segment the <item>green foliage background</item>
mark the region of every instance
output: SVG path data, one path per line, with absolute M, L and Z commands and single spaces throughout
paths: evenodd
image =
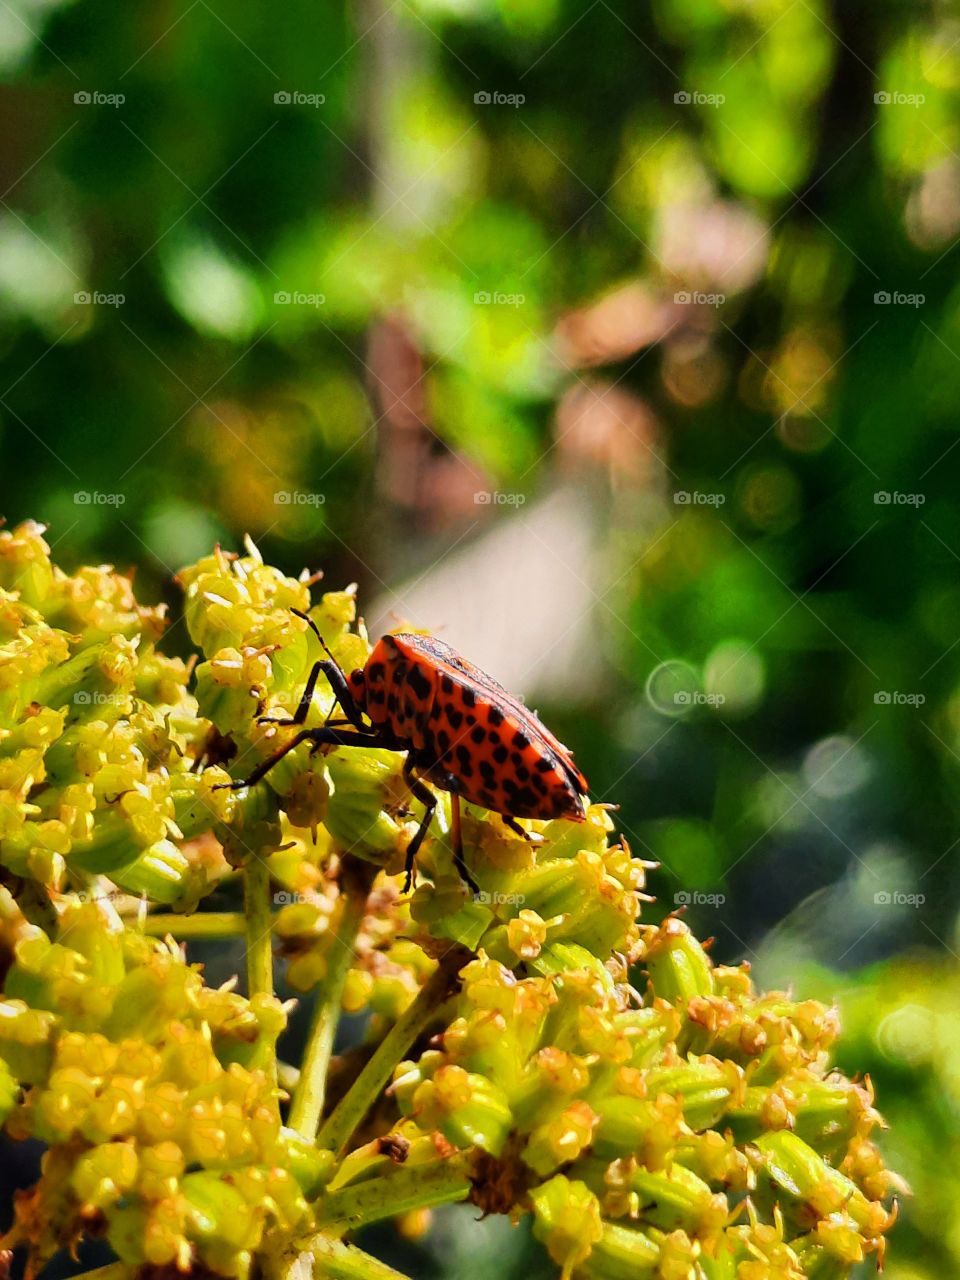
M 0 506 L 8 519 L 46 519 L 58 560 L 138 563 L 152 593 L 177 600 L 169 576 L 181 564 L 248 531 L 285 570 L 322 566 L 332 585 L 358 578 L 365 598 L 517 512 L 414 500 L 386 478 L 398 427 L 369 345 L 386 321 L 400 326 L 425 363 L 421 471 L 447 459 L 483 489 L 537 498 L 575 470 L 583 509 L 605 511 L 594 633 L 607 673 L 600 694 L 548 710 L 637 848 L 661 859 L 660 902 L 686 894 L 694 923 L 725 958 L 751 957 L 761 981 L 839 997 L 852 1025 L 848 1067 L 871 1070 L 894 1126 L 890 1155 L 918 1190 L 894 1243 L 889 1275 L 901 1280 L 960 1274 L 955 1154 L 960 1139 L 956 973 L 958 696 L 960 311 L 954 242 L 960 227 L 960 23 L 944 5 L 792 0 L 659 0 L 651 6 L 542 0 L 404 0 L 379 4 L 222 7 L 200 0 L 138 6 L 10 0 L 0 11 L 5 129 L 0 144 Z M 442 1223 L 417 1253 L 422 1273 L 466 1275 L 463 1251 Z M 557 404 L 621 393 L 613 429 L 570 427 Z M 611 294 L 624 305 L 601 321 L 569 316 Z M 502 1274 L 531 1272 L 504 1236 Z M 725 296 L 720 306 L 674 301 L 688 291 Z M 678 715 L 676 688 L 707 699 Z M 522 295 L 519 305 L 477 302 L 481 294 Z M 276 502 L 284 492 L 323 495 L 316 503 Z

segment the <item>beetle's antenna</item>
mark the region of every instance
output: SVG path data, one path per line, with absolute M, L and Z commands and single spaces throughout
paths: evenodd
M 318 640 L 322 648 L 329 658 L 336 663 L 336 659 L 328 646 L 324 640 L 314 620 L 306 613 L 292 606 L 290 611 L 306 622 Z

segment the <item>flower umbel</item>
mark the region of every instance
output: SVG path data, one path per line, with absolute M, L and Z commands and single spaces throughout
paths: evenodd
M 36 1183 L 17 1198 L 14 1222 L 0 1247 L 26 1249 L 29 1276 L 89 1235 L 105 1238 L 123 1272 L 225 1275 L 397 1276 L 348 1241 L 366 1223 L 394 1218 L 405 1232 L 424 1230 L 431 1207 L 467 1199 L 485 1212 L 528 1218 L 562 1278 L 693 1280 L 833 1280 L 870 1255 L 880 1262 L 900 1180 L 886 1169 L 873 1139 L 880 1123 L 869 1080 L 856 1084 L 830 1067 L 839 1021 L 829 1007 L 754 990 L 746 967 L 718 967 L 679 917 L 641 924 L 649 865 L 633 857 L 605 806 L 590 805 L 584 822 L 525 820 L 521 831 L 479 807 L 462 805 L 462 854 L 479 889 L 471 892 L 454 865 L 454 816 L 444 792 L 418 857 L 415 891 L 402 893 L 404 856 L 424 812 L 403 778 L 401 754 L 371 747 L 301 745 L 280 756 L 291 735 L 338 715 L 333 690 L 322 676 L 302 702 L 322 643 L 347 672 L 364 665 L 371 650 L 350 590 L 311 600 L 311 578 L 291 579 L 265 564 L 252 544 L 241 557 L 218 551 L 179 574 L 196 665 L 160 653 L 163 611 L 137 602 L 130 579 L 102 566 L 67 575 L 53 564 L 39 525 L 0 532 L 0 932 L 7 963 L 0 1000 L 0 1119 L 10 1140 L 40 1139 L 47 1147 Z M 190 946 L 245 938 L 248 992 L 208 984 Z M 275 972 L 314 1006 L 300 1066 L 284 1061 L 288 1005 L 273 995 Z M 369 1014 L 362 1042 L 334 1054 L 340 1011 Z M 279 759 L 257 785 L 226 789 L 273 755 Z

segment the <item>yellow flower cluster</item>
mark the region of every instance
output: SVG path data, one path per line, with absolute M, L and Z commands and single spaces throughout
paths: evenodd
M 228 988 L 209 989 L 176 947 L 121 930 L 107 931 L 99 907 L 90 904 L 65 911 L 62 942 L 52 943 L 38 930 L 19 943 L 0 1006 L 0 1055 L 23 1087 L 22 1100 L 8 1103 L 7 1131 L 16 1138 L 35 1137 L 48 1144 L 41 1180 L 30 1194 L 18 1200 L 15 1223 L 4 1244 L 29 1244 L 34 1271 L 60 1247 L 98 1225 L 120 1258 L 133 1264 L 190 1266 L 194 1257 L 223 1275 L 245 1275 L 266 1227 L 279 1224 L 290 1230 L 309 1219 L 302 1188 L 291 1171 L 291 1150 L 281 1125 L 277 1091 L 268 1067 L 271 1049 L 286 1022 L 283 1006 L 272 996 L 245 999 Z
M 197 715 L 196 699 L 188 692 L 188 665 L 155 652 L 154 644 L 163 627 L 163 609 L 137 605 L 130 579 L 103 566 L 68 576 L 51 563 L 41 527 L 29 523 L 0 534 L 0 837 L 6 871 L 56 891 L 103 873 L 128 892 L 166 903 L 196 897 L 207 887 L 201 870 L 192 866 L 183 842 L 229 816 L 233 799 L 213 787 L 227 775 L 217 770 L 195 771 L 211 726 Z
M 526 1215 L 564 1276 L 595 1280 L 840 1280 L 866 1255 L 881 1257 L 897 1183 L 872 1141 L 878 1121 L 870 1088 L 830 1070 L 838 1019 L 823 1005 L 755 992 L 745 969 L 716 967 L 680 920 L 641 924 L 647 866 L 616 836 L 608 807 L 591 805 L 585 822 L 524 820 L 521 836 L 496 814 L 463 804 L 463 854 L 480 891 L 473 894 L 455 870 L 449 797 L 443 794 L 418 858 L 418 888 L 405 897 L 398 874 L 424 810 L 405 784 L 400 753 L 362 747 L 282 750 L 301 727 L 319 726 L 335 711 L 332 688 L 320 678 L 307 706 L 300 701 L 322 644 L 300 614 L 306 612 L 344 670 L 363 665 L 371 651 L 351 591 L 327 593 L 312 606 L 309 575 L 293 580 L 264 563 L 252 544 L 241 557 L 217 551 L 181 573 L 187 627 L 199 653 L 196 667 L 156 652 L 163 611 L 138 605 L 129 579 L 104 566 L 66 575 L 53 565 L 39 526 L 0 532 L 0 935 L 13 957 L 0 998 L 0 1116 L 10 1137 L 47 1143 L 40 1180 L 17 1201 L 15 1223 L 0 1246 L 28 1245 L 30 1276 L 85 1234 L 103 1234 L 123 1265 L 244 1277 L 302 1253 L 335 1259 L 330 1275 L 383 1275 L 340 1241 L 354 1227 L 468 1197 L 485 1211 Z M 164 930 L 177 937 L 247 936 L 249 997 L 209 985 Z M 278 1060 L 287 1009 L 271 994 L 275 954 L 291 986 L 316 1002 L 302 1070 Z M 339 1011 L 370 1011 L 364 1043 L 329 1071 Z M 213 887 L 243 885 L 244 912 L 195 910 Z M 224 787 L 275 756 L 279 759 L 255 786 Z
M 494 1197 L 508 1186 L 514 1199 L 529 1198 L 538 1232 L 566 1276 L 614 1280 L 627 1275 L 683 1278 L 840 1276 L 870 1252 L 880 1253 L 893 1216 L 883 1201 L 899 1183 L 885 1168 L 869 1135 L 879 1122 L 869 1088 L 829 1073 L 826 1055 L 838 1032 L 834 1012 L 812 1002 L 796 1004 L 783 995 L 756 996 L 745 969 L 715 968 L 682 921 L 670 917 L 661 927 L 644 929 L 640 947 L 650 987 L 642 1000 L 598 961 L 527 978 L 482 953 L 462 973 L 463 989 L 440 1046 L 397 1068 L 394 1089 L 402 1110 L 423 1132 L 437 1130 L 458 1149 L 479 1148 L 491 1158 L 484 1179 Z

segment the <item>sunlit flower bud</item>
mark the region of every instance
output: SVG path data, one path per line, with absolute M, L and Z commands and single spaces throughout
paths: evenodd
M 564 1175 L 558 1175 L 531 1191 L 530 1197 L 534 1210 L 534 1233 L 545 1245 L 551 1257 L 561 1268 L 562 1280 L 569 1280 L 576 1268 L 588 1258 L 594 1245 L 603 1237 L 603 1227 L 599 1202 L 584 1182 L 568 1180 Z

